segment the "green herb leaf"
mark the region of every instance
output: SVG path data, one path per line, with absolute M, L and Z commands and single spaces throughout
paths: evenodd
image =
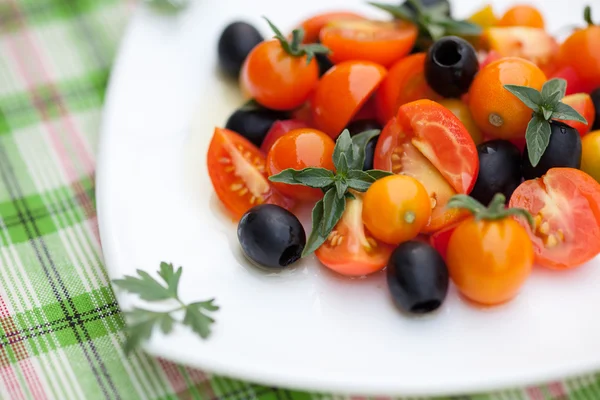
M 445 36 L 451 35 L 460 36 L 477 36 L 481 34 L 482 30 L 480 26 L 471 22 L 462 20 L 454 20 L 446 18 L 443 20 L 434 21 L 442 27 L 445 28 Z
M 529 123 L 527 128 L 526 137 L 527 148 L 530 162 L 533 167 L 537 166 L 549 143 L 551 134 L 551 127 L 549 122 L 535 115 Z
M 161 262 L 159 274 L 166 284 L 171 295 L 171 299 L 177 297 L 179 281 L 182 273 L 182 268 L 180 267 L 175 271 L 172 263 Z
M 341 218 L 345 209 L 346 204 L 346 200 L 344 196 L 338 197 L 336 192 L 330 189 L 325 195 L 323 199 L 323 207 L 324 211 L 323 218 L 323 222 L 320 228 L 320 235 L 327 238 L 335 226 Z
M 320 233 L 323 220 L 324 212 L 323 199 L 320 199 L 315 205 L 312 211 L 312 226 L 311 233 L 308 238 L 304 249 L 302 253 L 302 257 L 312 254 L 316 250 L 324 243 L 327 238 L 322 236 Z M 333 191 L 333 189 L 329 189 L 328 193 Z
M 576 110 L 572 107 L 566 104 L 562 103 L 558 103 L 555 108 L 552 115 L 553 119 L 577 121 L 583 123 L 588 124 L 588 121 Z
M 553 111 L 549 109 L 544 108 L 542 107 L 541 109 L 544 120 L 549 121 L 553 114 Z
M 544 99 L 543 100 L 541 107 L 546 109 L 548 110 L 552 110 L 554 109 L 556 104 L 560 102 L 560 101 L 563 97 L 561 91 L 557 91 L 549 96 L 548 98 Z
M 345 177 L 349 170 L 349 163 L 347 153 L 341 153 L 339 156 L 337 164 L 334 161 L 334 163 L 336 170 L 338 176 Z
M 351 152 L 353 143 L 349 132 L 346 128 L 336 140 L 336 144 L 334 148 L 333 157 L 334 166 L 339 173 L 340 167 L 341 159 L 343 154 L 347 154 Z M 350 167 L 346 161 L 346 168 Z
M 368 190 L 372 183 L 376 181 L 371 175 L 366 172 L 359 170 L 353 170 L 348 173 L 348 177 L 347 182 L 349 187 L 360 192 L 364 192 Z
M 344 197 L 344 194 L 347 192 L 348 188 L 348 184 L 344 178 L 344 180 L 340 179 L 335 181 L 335 187 L 337 196 L 340 198 Z
M 160 12 L 169 13 L 176 13 L 186 8 L 188 4 L 188 0 L 145 0 L 148 5 L 156 10 Z
M 295 174 L 295 179 L 298 183 L 314 188 L 326 188 L 334 183 L 334 175 L 332 171 L 322 168 L 307 168 Z
M 364 164 L 365 156 L 365 149 L 368 142 L 369 142 L 380 134 L 380 130 L 374 129 L 376 130 L 368 130 L 356 135 L 352 139 L 352 148 L 353 154 L 352 161 L 349 166 L 350 169 L 362 170 Z
M 538 111 L 539 107 L 542 102 L 542 97 L 539 91 L 530 87 L 514 85 L 504 85 L 504 88 L 521 100 L 526 106 L 534 110 L 534 111 Z
M 139 269 L 135 272 L 141 277 L 126 276 L 122 279 L 113 280 L 114 284 L 125 290 L 138 295 L 142 300 L 151 301 L 156 301 L 174 298 L 170 290 L 162 285 L 145 271 Z
M 376 2 L 368 2 L 368 4 L 380 9 L 389 13 L 396 18 L 406 21 L 413 22 L 415 17 L 412 12 L 405 8 L 400 6 L 382 3 Z
M 191 303 L 186 309 L 183 321 L 183 324 L 188 326 L 196 333 L 202 338 L 205 339 L 209 336 L 211 331 L 210 328 L 215 321 L 203 311 L 203 307 L 199 306 L 198 303 Z
M 376 180 L 378 180 L 388 176 L 394 175 L 394 173 L 387 171 L 372 169 L 374 170 L 370 170 L 366 171 L 368 174 Z
M 542 98 L 544 103 L 547 103 L 547 101 L 550 97 L 555 95 L 556 92 L 560 94 L 556 97 L 561 100 L 565 95 L 567 87 L 567 83 L 566 80 L 559 78 L 555 78 L 549 80 L 543 85 L 541 93 Z M 550 105 L 553 103 L 549 103 Z

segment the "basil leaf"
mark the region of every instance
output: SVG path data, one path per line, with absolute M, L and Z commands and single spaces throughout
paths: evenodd
M 547 121 L 552 117 L 553 113 L 553 111 L 549 109 L 542 107 L 541 108 L 542 114 L 544 119 Z
M 543 99 L 543 104 L 545 108 L 553 110 L 563 97 L 560 91 L 557 91 L 549 96 L 548 98 Z
M 325 195 L 323 199 L 323 219 L 319 232 L 322 237 L 327 238 L 337 223 L 338 223 L 342 216 L 346 205 L 346 200 L 344 196 L 340 198 L 334 190 L 329 190 Z
M 542 87 L 541 96 L 544 102 L 552 96 L 557 92 L 561 95 L 558 97 L 562 99 L 565 95 L 567 87 L 567 83 L 566 80 L 559 78 L 554 78 L 547 81 Z
M 350 163 L 349 168 L 355 170 L 362 170 L 364 164 L 365 154 L 365 150 L 367 143 L 374 139 L 374 138 L 380 134 L 380 130 L 374 129 L 376 130 L 368 130 L 361 133 L 352 137 L 352 159 Z
M 430 23 L 424 26 L 424 27 L 433 40 L 436 41 L 440 39 L 445 35 L 446 31 L 444 27 L 436 24 Z
M 588 121 L 577 111 L 572 107 L 566 104 L 562 103 L 558 103 L 555 108 L 552 114 L 552 119 L 568 120 L 572 121 L 576 121 L 588 124 Z
M 364 192 L 370 188 L 371 184 L 376 181 L 372 176 L 365 172 L 360 170 L 353 170 L 348 173 L 347 183 L 349 187 L 360 192 Z
M 535 115 L 528 124 L 526 135 L 526 140 L 529 159 L 533 167 L 537 166 L 549 143 L 551 134 L 551 127 L 549 122 L 542 119 L 539 116 Z
M 349 164 L 347 156 L 347 153 L 342 153 L 339 157 L 338 162 L 335 164 L 337 175 L 340 176 L 344 177 L 346 175 L 350 168 L 349 169 Z
M 386 11 L 396 18 L 406 21 L 415 22 L 414 16 L 412 12 L 405 8 L 404 7 L 387 4 L 375 2 L 367 2 L 371 5 L 384 11 Z
M 297 174 L 298 173 L 302 171 L 295 170 L 290 168 L 291 169 L 286 169 L 277 174 L 270 176 L 268 179 L 273 182 L 292 184 L 296 185 L 301 183 L 297 182 L 295 178 Z
M 338 197 L 341 198 L 344 196 L 348 189 L 348 185 L 345 181 L 341 180 L 336 180 L 335 182 L 335 186 L 336 192 Z
M 348 169 L 347 156 L 351 150 L 352 146 L 352 139 L 348 130 L 346 128 L 341 134 L 338 138 L 335 145 L 333 155 L 333 161 L 337 172 L 339 173 Z M 346 161 L 345 165 L 342 165 L 342 155 L 346 155 Z
M 365 172 L 367 173 L 376 180 L 389 176 L 394 175 L 394 173 L 387 171 L 373 169 Z
M 333 172 L 323 168 L 305 168 L 305 169 L 296 173 L 294 178 L 296 182 L 300 183 L 307 186 L 314 188 L 325 188 L 330 185 L 334 183 L 334 176 Z
M 542 104 L 542 97 L 540 93 L 535 89 L 529 87 L 516 85 L 504 85 L 504 88 L 521 100 L 526 106 L 534 110 L 534 111 L 538 111 L 540 104 Z
M 317 249 L 325 242 L 326 238 L 320 234 L 321 227 L 323 220 L 324 211 L 323 204 L 323 199 L 320 199 L 315 205 L 312 211 L 312 228 L 311 233 L 308 238 L 304 249 L 302 253 L 302 258 L 312 253 Z M 329 189 L 328 193 L 332 191 Z

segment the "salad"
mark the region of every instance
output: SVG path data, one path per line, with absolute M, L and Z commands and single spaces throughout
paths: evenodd
M 472 303 L 491 307 L 514 299 L 534 267 L 564 270 L 581 267 L 600 253 L 600 54 L 600 26 L 594 23 L 590 7 L 582 11 L 582 21 L 562 43 L 546 31 L 543 15 L 534 7 L 518 4 L 498 16 L 489 4 L 465 20 L 455 18 L 448 0 L 406 0 L 403 4 L 368 3 L 389 16 L 378 20 L 347 10 L 337 10 L 308 17 L 291 32 L 282 32 L 274 21 L 264 18 L 274 35 L 266 40 L 253 25 L 234 21 L 223 30 L 218 43 L 219 66 L 224 74 L 239 81 L 240 95 L 248 102 L 233 113 L 222 127 L 216 127 L 207 154 L 208 173 L 218 197 L 237 224 L 238 241 L 246 257 L 259 268 L 277 272 L 314 253 L 323 267 L 352 278 L 386 270 L 388 287 L 395 304 L 406 313 L 423 314 L 440 308 L 452 283 Z M 302 203 L 313 206 L 309 232 L 294 213 Z

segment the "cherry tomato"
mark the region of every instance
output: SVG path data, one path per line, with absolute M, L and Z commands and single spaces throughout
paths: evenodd
M 582 140 L 582 153 L 581 170 L 587 173 L 591 176 L 598 182 L 600 182 L 600 131 L 595 131 L 586 135 Z
M 250 142 L 235 132 L 225 129 L 216 128 L 208 150 L 207 161 L 209 175 L 216 193 L 220 200 L 237 220 L 253 206 L 264 203 L 275 204 L 288 209 L 293 208 L 294 202 L 277 191 L 268 180 L 265 171 L 265 162 L 264 155 Z
M 334 63 L 357 60 L 373 62 L 387 67 L 407 55 L 414 45 L 418 31 L 414 24 L 402 21 L 345 20 L 336 20 L 329 23 L 322 29 L 320 35 L 321 43 L 332 51 L 330 58 Z
M 365 228 L 362 221 L 363 207 L 363 201 L 360 194 L 354 193 L 356 199 L 347 199 L 344 214 L 324 244 L 319 247 L 315 253 L 320 262 L 333 271 L 348 276 L 358 276 L 367 275 L 385 268 L 394 247 L 377 241 Z
M 447 250 L 450 239 L 456 228 L 462 221 L 453 224 L 438 231 L 429 236 L 428 240 L 429 244 L 437 250 L 445 261 L 447 257 Z
M 479 164 L 476 146 L 463 124 L 446 108 L 439 104 L 429 100 L 420 100 L 403 105 L 398 111 L 397 116 L 388 122 L 380 136 L 375 153 L 374 168 L 380 169 L 413 177 L 421 182 L 429 194 L 432 211 L 431 221 L 423 230 L 430 233 L 438 230 L 456 221 L 463 214 L 459 211 L 445 208 L 447 201 L 457 193 L 467 194 L 473 188 L 478 172 Z
M 305 33 L 303 43 L 318 43 L 320 31 L 330 22 L 340 20 L 363 20 L 366 18 L 356 13 L 347 11 L 330 11 L 313 16 L 303 21 L 299 27 L 303 28 Z
M 560 47 L 559 56 L 559 64 L 563 66 L 571 66 L 576 72 L 578 76 L 592 88 L 600 87 L 600 53 L 598 50 L 600 47 L 600 26 L 595 25 L 591 25 L 585 28 L 575 31 L 571 36 L 564 41 Z
M 424 68 L 426 55 L 423 53 L 418 53 L 407 57 L 399 61 L 391 67 L 386 77 L 383 81 L 375 97 L 379 121 L 384 125 L 391 119 L 396 116 L 399 107 L 407 103 L 422 99 L 438 100 L 442 98 L 427 84 L 424 73 Z
M 488 4 L 482 8 L 477 11 L 472 15 L 468 19 L 468 21 L 478 25 L 483 28 L 493 27 L 498 24 L 498 20 L 493 10 L 492 6 Z
M 310 128 L 309 124 L 300 120 L 292 119 L 290 120 L 275 121 L 266 135 L 261 145 L 260 150 L 267 154 L 276 140 L 293 130 L 297 129 L 306 128 Z
M 566 95 L 581 93 L 590 93 L 594 88 L 592 87 L 586 82 L 581 79 L 573 67 L 568 66 L 557 69 L 547 78 L 551 79 L 556 78 L 565 79 L 567 82 L 567 86 Z
M 262 105 L 270 109 L 279 110 L 289 110 L 299 107 L 306 101 L 316 85 L 319 78 L 318 64 L 314 58 L 309 64 L 305 55 L 298 57 L 291 55 L 284 50 L 279 40 L 269 40 L 261 43 L 254 48 L 248 56 L 242 68 L 240 79 L 240 84 L 247 96 L 253 98 Z
M 467 104 L 460 100 L 456 99 L 444 99 L 439 101 L 439 103 L 451 111 L 463 124 L 471 136 L 473 140 L 476 145 L 480 144 L 483 140 L 483 135 L 477 125 L 476 125 L 470 110 Z
M 309 167 L 317 167 L 324 168 L 334 171 L 334 166 L 332 158 L 335 144 L 331 138 L 324 133 L 315 129 L 306 128 L 293 130 L 276 140 L 269 151 L 266 162 L 267 173 L 270 176 L 277 174 L 286 169 L 291 168 L 299 170 Z M 321 190 L 303 186 L 280 183 L 272 183 L 279 191 L 293 198 L 303 200 L 315 200 L 320 198 L 324 195 Z
M 527 5 L 517 5 L 508 9 L 499 21 L 498 26 L 523 26 L 543 29 L 545 26 L 544 19 L 542 15 L 535 7 Z
M 591 97 L 586 93 L 580 93 L 563 97 L 562 102 L 572 107 L 582 115 L 587 120 L 587 124 L 576 121 L 560 121 L 576 129 L 582 137 L 591 130 L 595 120 L 595 108 Z
M 530 274 L 534 259 L 533 247 L 526 230 L 511 218 L 507 218 L 499 220 L 477 220 L 471 217 L 457 226 L 452 234 L 448 243 L 446 260 L 451 279 L 463 295 L 472 301 L 485 305 L 494 305 L 503 303 L 515 297 L 522 285 Z
M 542 178 L 526 181 L 518 187 L 511 198 L 510 206 L 524 208 L 533 215 L 536 223 L 533 231 L 523 219 L 518 221 L 524 226 L 533 242 L 537 264 L 554 269 L 565 269 L 574 268 L 589 261 L 600 252 L 600 184 L 584 172 L 569 168 L 552 168 Z
M 524 138 L 527 126 L 531 119 L 532 111 L 522 101 L 505 89 L 503 85 L 510 84 L 528 86 L 540 91 L 546 80 L 546 76 L 535 64 L 520 58 L 511 57 L 501 59 L 488 65 L 479 72 L 472 84 L 469 94 L 469 104 L 472 115 L 478 127 L 486 134 L 495 138 L 506 139 L 515 139 Z
M 480 63 L 480 70 L 492 63 L 501 59 L 502 57 L 499 53 L 494 50 L 490 51 L 489 51 Z
M 350 61 L 336 65 L 323 76 L 318 84 L 312 100 L 312 119 L 316 127 L 325 132 L 335 139 L 354 116 L 369 99 L 386 75 L 386 70 L 378 64 L 364 61 Z
M 412 177 L 400 175 L 393 175 L 377 181 L 371 185 L 364 197 L 363 212 L 362 217 L 365 225 L 375 238 L 386 243 L 397 245 L 403 242 L 414 239 L 429 221 L 431 214 L 431 207 L 428 193 L 421 183 Z

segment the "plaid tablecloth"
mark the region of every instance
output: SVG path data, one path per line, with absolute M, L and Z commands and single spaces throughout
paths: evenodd
M 139 352 L 126 357 L 122 351 L 124 323 L 104 269 L 97 227 L 94 192 L 94 169 L 101 110 L 112 61 L 127 20 L 134 7 L 134 1 L 116 0 L 0 0 L 0 399 L 245 399 L 276 400 L 347 399 L 347 397 L 282 390 L 227 379 L 151 357 Z M 600 376 L 596 375 L 539 387 L 461 398 L 474 400 L 541 399 L 545 400 L 572 399 L 591 400 L 600 399 Z

